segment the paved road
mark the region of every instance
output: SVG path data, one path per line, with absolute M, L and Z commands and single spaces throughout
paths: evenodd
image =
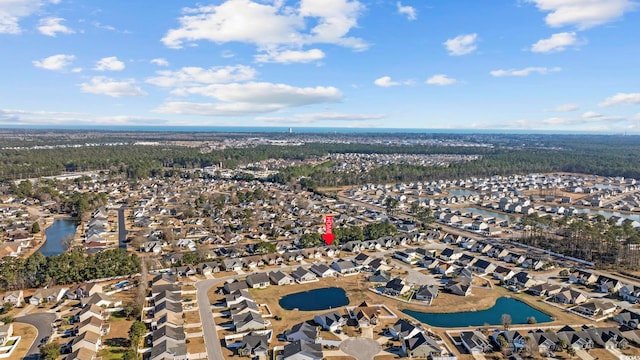
M 122 207 L 118 209 L 118 232 L 119 248 L 124 249 L 126 250 L 127 246 L 126 241 L 127 237 L 127 233 L 125 221 L 125 215 L 124 213 L 125 209 L 126 208 Z
M 222 352 L 220 339 L 218 337 L 216 328 L 211 309 L 211 305 L 208 296 L 208 291 L 215 285 L 226 280 L 234 277 L 233 275 L 225 278 L 218 278 L 199 281 L 195 284 L 197 291 L 197 300 L 204 337 L 208 359 L 219 360 L 225 360 Z
M 24 359 L 29 360 L 35 360 L 39 359 L 39 345 L 44 337 L 51 337 L 52 333 L 52 325 L 56 318 L 55 313 L 38 313 L 16 318 L 16 322 L 24 323 L 32 325 L 37 329 L 37 335 L 26 356 Z
M 340 346 L 340 350 L 347 354 L 351 355 L 358 360 L 373 360 L 376 355 L 383 349 L 377 342 L 369 338 L 359 337 L 357 338 L 350 338 L 343 341 Z

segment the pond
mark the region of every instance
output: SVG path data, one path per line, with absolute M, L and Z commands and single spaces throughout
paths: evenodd
M 537 323 L 548 322 L 552 321 L 551 317 L 544 313 L 518 300 L 512 298 L 502 297 L 497 300 L 495 305 L 488 309 L 480 311 L 472 311 L 453 313 L 430 313 L 408 310 L 402 310 L 402 312 L 416 319 L 421 322 L 437 327 L 441 327 L 445 328 L 452 327 L 481 326 L 488 324 L 491 325 L 502 325 L 502 314 L 510 314 L 512 324 L 527 324 L 530 317 L 534 317 Z
M 640 221 L 640 215 L 636 214 L 629 214 L 621 213 L 613 211 L 602 210 L 598 210 L 582 208 L 575 208 L 575 214 L 603 215 L 605 218 L 609 218 L 615 216 L 625 219 L 628 219 L 634 221 Z
M 46 256 L 61 254 L 67 249 L 63 241 L 66 237 L 75 235 L 77 226 L 75 220 L 64 218 L 59 218 L 54 220 L 53 224 L 45 230 L 46 237 L 46 241 L 40 249 L 39 252 Z
M 288 310 L 297 309 L 303 311 L 309 311 L 326 310 L 347 305 L 350 302 L 343 289 L 335 287 L 323 288 L 302 292 L 295 293 L 285 296 L 280 299 L 279 303 L 282 308 Z

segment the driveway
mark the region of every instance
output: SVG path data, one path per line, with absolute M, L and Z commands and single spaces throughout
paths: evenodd
M 48 337 L 50 338 L 52 334 L 52 325 L 56 318 L 55 313 L 36 313 L 16 318 L 16 322 L 18 322 L 33 325 L 37 330 L 37 335 L 26 355 L 25 360 L 35 360 L 39 359 L 39 348 L 38 346 L 41 342 L 43 338 Z

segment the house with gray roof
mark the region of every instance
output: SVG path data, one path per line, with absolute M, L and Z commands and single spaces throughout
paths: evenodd
M 330 312 L 314 316 L 314 322 L 320 326 L 325 330 L 334 332 L 341 327 L 346 324 L 346 319 L 336 312 Z
M 286 345 L 285 345 L 283 350 L 282 355 L 283 360 L 323 360 L 322 345 L 301 340 L 298 340 Z
M 308 322 L 302 322 L 293 326 L 292 328 L 285 331 L 284 335 L 287 340 L 292 342 L 298 340 L 302 340 L 310 342 L 315 342 L 319 335 L 319 327 Z
M 265 288 L 269 286 L 270 285 L 270 281 L 268 276 L 267 273 L 255 273 L 248 275 L 246 278 L 247 285 L 251 288 Z
M 291 284 L 295 282 L 294 278 L 287 274 L 279 270 L 275 271 L 273 271 L 268 273 L 269 278 L 272 284 L 278 286 Z

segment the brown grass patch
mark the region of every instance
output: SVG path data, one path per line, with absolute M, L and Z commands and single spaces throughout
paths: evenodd
M 192 338 L 188 339 L 189 341 L 187 345 L 187 352 L 193 354 L 203 353 L 206 352 L 206 346 L 205 348 L 204 338 L 200 337 L 195 337 L 197 338 Z
M 198 323 L 202 322 L 200 320 L 199 311 L 185 311 L 184 313 L 185 319 L 185 323 L 190 324 Z
M 17 347 L 13 353 L 13 358 L 18 359 L 24 358 L 30 347 L 37 336 L 37 331 L 35 327 L 31 325 L 22 323 L 15 322 L 14 325 L 14 336 L 20 336 L 21 339 Z
M 618 358 L 606 349 L 602 349 L 596 348 L 598 349 L 591 349 L 587 352 L 596 359 L 603 360 L 617 360 Z

